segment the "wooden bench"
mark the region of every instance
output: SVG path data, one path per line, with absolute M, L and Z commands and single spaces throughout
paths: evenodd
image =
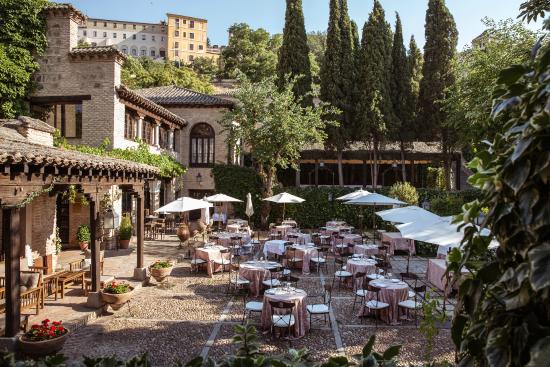
M 28 325 L 28 320 L 30 315 L 38 315 L 41 308 L 44 308 L 42 275 L 40 272 L 28 271 L 21 271 L 21 278 L 20 307 L 22 319 L 21 329 L 26 332 Z M 0 299 L 4 301 L 0 305 L 0 314 L 5 313 L 6 309 L 5 296 L 6 298 L 5 277 L 0 277 Z M 37 277 L 37 281 L 34 280 L 35 277 Z
M 84 259 L 80 259 L 69 263 L 69 271 L 65 272 L 58 277 L 58 286 L 60 294 L 62 299 L 64 298 L 65 288 L 69 285 L 74 284 L 79 280 L 83 291 L 85 291 L 85 275 L 86 271 L 84 269 Z

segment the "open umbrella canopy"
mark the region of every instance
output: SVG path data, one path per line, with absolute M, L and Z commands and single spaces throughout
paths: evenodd
M 249 217 L 251 217 L 254 213 L 252 200 L 251 193 L 249 193 L 248 192 L 246 201 L 245 214 Z
M 396 199 L 391 198 L 377 193 L 369 193 L 369 194 L 362 196 L 352 200 L 346 202 L 346 204 L 357 205 L 383 206 L 384 205 L 404 205 L 405 203 Z
M 212 207 L 212 204 L 203 200 L 200 200 L 188 197 L 181 197 L 154 211 L 158 213 L 162 212 L 177 213 L 184 212 L 211 207 Z
M 441 217 L 431 212 L 417 206 L 405 206 L 407 207 L 402 207 L 390 209 L 381 211 L 375 213 L 384 220 L 396 223 L 424 222 L 436 222 L 441 220 Z
M 224 194 L 216 194 L 205 198 L 207 201 L 215 203 L 234 202 L 241 202 L 243 201 Z
M 291 203 L 301 203 L 305 201 L 306 200 L 296 196 L 295 196 L 285 192 L 263 199 L 264 201 L 268 201 L 276 203 L 284 203 L 282 204 Z
M 353 200 L 361 197 L 367 195 L 371 194 L 369 191 L 361 189 L 355 191 L 339 197 L 337 198 L 336 199 L 336 200 L 343 201 Z

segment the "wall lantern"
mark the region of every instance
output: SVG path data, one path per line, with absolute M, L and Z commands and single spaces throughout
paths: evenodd
M 113 229 L 117 228 L 117 225 L 119 220 L 119 216 L 110 208 L 109 208 L 104 215 L 103 221 L 103 225 L 104 229 Z
M 196 178 L 196 180 L 200 186 L 202 184 L 202 180 L 203 180 L 201 173 L 199 173 L 201 172 L 197 173 Z

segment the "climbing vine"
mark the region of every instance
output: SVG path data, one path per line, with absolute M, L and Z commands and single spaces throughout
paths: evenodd
M 52 180 L 51 184 L 46 187 L 40 189 L 27 194 L 26 198 L 19 203 L 15 205 L 15 207 L 20 208 L 22 208 L 28 205 L 35 199 L 41 195 L 52 191 L 56 183 L 60 180 L 58 177 L 54 177 Z

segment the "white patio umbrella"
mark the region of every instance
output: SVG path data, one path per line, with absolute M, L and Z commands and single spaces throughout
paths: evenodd
M 339 197 L 335 199 L 341 201 L 346 201 L 356 199 L 366 195 L 371 194 L 369 191 L 361 189 L 355 191 Z
M 402 207 L 385 210 L 377 212 L 375 213 L 381 218 L 386 221 L 397 223 L 426 222 L 435 222 L 439 221 L 443 218 L 431 212 L 417 206 L 405 206 L 407 207 Z
M 241 202 L 243 201 L 222 193 L 218 194 L 217 194 L 207 197 L 206 196 L 206 200 L 213 203 L 220 203 L 237 202 Z M 225 216 L 227 219 L 227 207 L 226 210 Z M 221 210 L 220 208 L 220 213 L 218 213 L 221 217 L 222 215 Z M 219 221 L 218 223 L 218 228 L 219 226 Z
M 373 206 L 376 212 L 376 206 L 397 205 L 405 205 L 405 203 L 395 199 L 376 193 L 369 193 L 369 194 L 362 196 L 352 200 L 346 202 L 346 204 L 364 206 Z M 376 226 L 376 220 L 374 215 L 373 218 L 373 237 Z
M 283 221 L 285 218 L 286 203 L 301 203 L 305 201 L 306 200 L 301 198 L 285 192 L 263 199 L 264 201 L 268 201 L 281 204 L 282 202 L 283 206 Z
M 247 198 L 246 201 L 245 213 L 248 217 L 250 222 L 250 218 L 254 213 L 252 200 L 251 193 L 248 193 L 246 197 Z
M 181 197 L 171 202 L 156 210 L 154 212 L 161 213 L 159 212 L 178 213 L 187 212 L 189 211 L 211 207 L 212 207 L 212 204 L 203 200 L 200 200 L 188 197 Z
M 209 225 L 210 221 L 210 212 L 208 207 L 206 208 L 202 208 L 201 211 L 201 220 L 207 225 Z M 203 201 L 207 202 L 206 197 L 202 199 Z M 212 206 L 211 203 L 210 206 Z

